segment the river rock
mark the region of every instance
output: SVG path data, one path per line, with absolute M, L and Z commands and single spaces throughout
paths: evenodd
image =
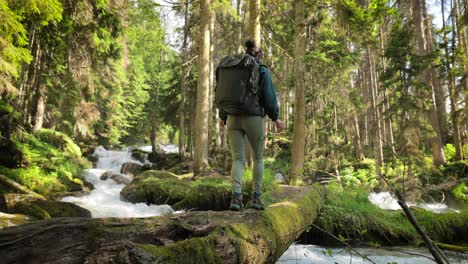
M 120 173 L 128 175 L 131 177 L 133 177 L 139 174 L 143 171 L 143 169 L 142 165 L 135 163 L 131 162 L 127 162 L 123 164 L 121 168 Z
M 127 185 L 131 183 L 132 180 L 127 177 L 127 176 L 120 174 L 113 174 L 110 178 L 116 182 L 116 183 L 121 184 Z
M 104 172 L 100 177 L 100 181 L 101 180 L 105 181 L 106 180 L 114 174 L 112 171 L 106 171 L 108 172 Z
M 94 185 L 91 183 L 85 180 L 86 179 L 79 178 L 78 181 L 69 181 L 71 182 L 67 183 L 69 193 L 70 192 L 89 192 L 94 189 Z

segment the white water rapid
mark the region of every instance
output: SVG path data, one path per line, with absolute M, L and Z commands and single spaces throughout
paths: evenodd
M 388 210 L 397 210 L 402 209 L 398 203 L 396 198 L 392 196 L 389 192 L 381 192 L 379 193 L 370 193 L 368 197 L 369 201 L 373 204 L 383 209 Z M 449 211 L 453 211 L 457 212 L 459 211 L 449 208 L 445 203 L 406 203 L 410 207 L 419 207 L 432 212 L 437 213 L 444 213 Z
M 276 263 L 281 264 L 332 264 L 330 263 L 344 264 L 353 263 L 353 264 L 372 263 L 353 253 L 350 257 L 350 252 L 341 248 L 329 248 L 313 245 L 306 245 L 292 244 L 289 248 L 280 258 Z M 387 248 L 355 248 L 362 255 L 366 256 L 376 263 L 381 264 L 393 263 L 404 264 L 426 264 L 435 263 L 427 249 L 422 248 L 400 247 L 391 247 Z M 451 264 L 467 264 L 468 262 L 467 255 L 455 253 L 447 253 Z M 331 253 L 331 256 L 326 253 L 327 252 Z
M 139 161 L 132 159 L 130 150 L 126 149 L 119 151 L 106 150 L 104 147 L 98 147 L 95 151 L 94 155 L 98 157 L 96 168 L 84 170 L 83 175 L 89 182 L 93 184 L 95 188 L 88 194 L 81 197 L 77 197 L 69 196 L 62 199 L 64 201 L 74 203 L 91 211 L 92 217 L 98 218 L 105 217 L 146 217 L 162 215 L 173 213 L 172 207 L 165 205 L 148 205 L 141 203 L 134 204 L 126 202 L 120 200 L 120 192 L 126 185 L 117 183 L 111 179 L 103 180 L 99 179 L 102 174 L 108 171 L 115 173 L 119 173 L 123 163 L 128 162 L 132 162 L 141 164 Z M 162 149 L 168 152 L 174 152 L 174 146 L 169 145 L 165 147 L 163 144 Z

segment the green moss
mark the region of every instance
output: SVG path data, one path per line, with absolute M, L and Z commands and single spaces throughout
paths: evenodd
M 52 218 L 51 217 L 51 215 L 44 209 L 38 205 L 34 204 L 25 203 L 21 203 L 21 204 L 16 205 L 12 210 L 14 213 L 27 215 L 39 220 Z
M 326 203 L 322 208 L 321 212 L 316 224 L 322 228 L 335 235 L 346 239 L 358 244 L 361 243 L 367 244 L 374 242 L 393 245 L 402 244 L 412 244 L 417 245 L 421 243 L 419 236 L 415 230 L 401 210 L 395 211 L 383 210 L 372 204 L 368 200 L 368 192 L 363 190 L 346 190 L 344 193 L 335 186 L 330 186 L 328 189 Z M 412 210 L 418 221 L 428 233 L 430 237 L 436 241 L 450 243 L 459 243 L 466 242 L 468 238 L 468 215 L 466 212 L 456 213 L 435 214 L 425 210 L 416 208 Z M 330 245 L 339 244 L 334 239 L 318 230 L 312 229 L 310 234 L 304 236 L 304 240 Z
M 452 189 L 452 193 L 456 199 L 464 202 L 468 202 L 468 185 L 467 187 L 465 183 L 461 183 Z
M 91 217 L 91 212 L 75 204 L 71 203 L 57 201 L 39 200 L 32 203 L 38 206 L 48 212 L 51 217 Z
M 152 172 L 145 172 L 146 176 L 151 175 L 160 175 L 158 176 L 167 175 L 162 178 L 153 177 L 151 176 L 144 178 L 139 175 L 136 180 L 133 181 L 121 191 L 121 197 L 125 200 L 134 203 L 139 203 L 141 202 L 157 204 L 174 204 L 181 201 L 186 197 L 185 193 L 189 188 L 189 182 L 180 180 L 176 177 L 171 176 L 170 174 L 165 172 L 159 173 L 154 171 Z
M 157 263 L 271 263 L 279 257 L 295 239 L 314 219 L 321 205 L 322 198 L 319 187 L 300 187 L 289 193 L 288 200 L 283 200 L 273 204 L 264 211 L 249 210 L 239 213 L 227 212 L 205 212 L 199 215 L 209 219 L 211 223 L 220 223 L 216 228 L 204 237 L 190 237 L 164 245 L 155 245 L 145 244 L 140 246 L 158 258 Z M 212 183 L 219 180 L 213 179 L 204 181 Z M 193 221 L 197 222 L 196 217 Z
M 151 177 L 159 179 L 179 179 L 179 178 L 176 174 L 166 171 L 150 170 L 142 172 L 138 176 L 138 178 L 149 178 Z
M 436 243 L 439 248 L 452 251 L 461 252 L 463 253 L 468 252 L 468 246 L 464 246 L 454 245 L 442 243 Z
M 42 129 L 35 135 L 23 132 L 15 134 L 12 138 L 18 148 L 24 155 L 27 161 L 28 166 L 16 169 L 12 169 L 0 166 L 0 173 L 33 190 L 34 191 L 44 195 L 59 192 L 69 191 L 79 184 L 81 169 L 91 167 L 91 164 L 81 156 L 81 152 L 79 148 L 69 137 L 64 134 L 50 130 Z
M 185 199 L 174 205 L 174 209 L 185 209 L 208 210 L 224 210 L 228 208 L 231 194 L 231 186 L 229 181 L 224 177 L 207 177 L 203 178 L 200 178 L 190 184 L 190 187 L 185 194 Z
M 165 246 L 157 246 L 149 244 L 145 244 L 141 245 L 142 248 L 160 259 L 160 263 L 223 263 L 223 260 L 219 254 L 217 254 L 214 239 L 210 237 L 205 237 L 201 238 L 195 238 L 184 240 L 172 245 Z

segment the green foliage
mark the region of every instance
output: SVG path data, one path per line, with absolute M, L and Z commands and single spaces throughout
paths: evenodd
M 16 143 L 19 150 L 24 154 L 28 164 L 25 168 L 11 169 L 0 166 L 0 173 L 41 194 L 47 195 L 56 192 L 61 192 L 69 190 L 73 186 L 81 183 L 80 178 L 80 173 L 83 168 L 90 166 L 89 162 L 82 158 L 80 150 L 67 135 L 58 132 L 54 132 L 50 130 L 40 130 L 37 135 L 29 134 L 24 132 L 20 134 L 15 134 L 13 139 Z
M 453 161 L 455 157 L 456 152 L 455 147 L 453 144 L 446 144 L 443 149 L 444 151 L 445 156 L 447 161 Z
M 459 200 L 464 202 L 468 202 L 468 187 L 464 182 L 459 184 L 455 187 L 451 191 L 455 198 Z
M 265 168 L 267 169 L 264 169 L 263 177 L 262 192 L 263 193 L 269 192 L 275 189 L 279 186 L 275 179 L 275 176 L 271 169 Z M 244 191 L 248 193 L 252 193 L 253 191 L 253 183 L 254 185 L 253 178 L 252 169 L 250 168 L 245 168 L 243 174 L 243 183 Z

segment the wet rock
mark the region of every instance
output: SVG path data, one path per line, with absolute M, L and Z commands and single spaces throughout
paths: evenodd
M 131 178 L 130 180 L 127 176 L 120 174 L 113 174 L 110 178 L 116 182 L 116 183 L 121 184 L 127 185 L 131 183 Z
M 106 181 L 104 180 L 106 180 L 114 174 L 112 171 L 108 171 L 104 173 L 100 176 L 100 180 Z
M 142 165 L 135 163 L 131 162 L 127 162 L 123 164 L 121 168 L 120 173 L 128 175 L 132 177 L 133 177 L 139 174 L 143 171 L 143 169 Z
M 74 180 L 67 183 L 69 193 L 70 192 L 89 192 L 94 189 L 94 185 L 84 179 L 74 179 Z

